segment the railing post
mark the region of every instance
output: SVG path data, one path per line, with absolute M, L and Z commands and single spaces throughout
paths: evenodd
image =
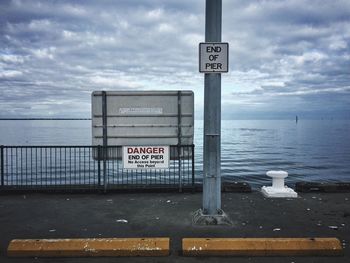
M 103 134 L 103 167 L 104 187 L 104 193 L 108 192 L 107 191 L 107 163 L 106 165 L 107 156 L 108 152 L 107 151 L 108 142 L 107 135 L 107 96 L 105 91 L 102 91 L 102 114 Z
M 103 146 L 103 172 L 104 188 L 104 193 L 108 192 L 107 191 L 107 165 L 106 161 L 107 157 L 107 146 Z
M 97 147 L 97 154 L 98 170 L 98 188 L 100 187 L 101 183 L 101 147 L 99 144 Z
M 192 152 L 192 156 L 191 154 L 192 160 L 192 191 L 195 192 L 195 146 L 193 143 L 191 147 Z
M 4 185 L 4 147 L 2 144 L 0 147 L 0 164 L 1 168 L 0 169 L 1 183 L 1 187 L 5 186 Z
M 178 91 L 177 94 L 178 112 L 178 134 L 177 132 L 178 140 L 177 150 L 178 154 L 178 164 L 179 182 L 179 192 L 182 192 L 182 183 L 183 185 L 182 178 L 182 172 L 181 153 L 181 147 L 182 143 L 181 139 L 182 135 L 182 117 L 181 98 L 181 91 Z
M 179 192 L 182 192 L 182 183 L 183 185 L 182 178 L 182 170 L 181 155 L 181 146 L 179 145 L 177 146 L 178 158 L 178 166 L 179 182 Z

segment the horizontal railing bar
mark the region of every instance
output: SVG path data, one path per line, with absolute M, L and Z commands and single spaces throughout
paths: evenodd
M 131 136 L 133 135 L 126 135 L 110 136 L 109 134 L 108 138 L 178 138 L 178 136 L 176 135 L 142 135 L 144 136 L 137 135 Z M 181 138 L 188 138 L 192 137 L 192 135 L 182 135 Z M 94 136 L 94 138 L 103 138 L 103 136 Z
M 141 96 L 139 95 L 146 96 L 162 96 L 160 97 L 169 96 L 178 96 L 178 92 L 176 91 L 172 91 L 160 93 L 156 91 L 151 91 L 147 92 L 137 92 L 131 93 L 127 92 L 123 93 L 120 92 L 116 93 L 108 92 L 107 97 L 110 96 Z M 193 93 L 190 91 L 181 91 L 181 96 L 192 96 Z M 102 92 L 98 93 L 97 92 L 93 93 L 93 96 L 102 96 Z
M 4 148 L 94 148 L 103 147 L 102 145 L 3 145 Z M 108 145 L 107 148 L 114 148 L 121 147 L 124 145 Z M 195 145 L 187 144 L 185 145 L 179 145 L 182 147 L 191 147 Z M 178 147 L 178 145 L 168 145 L 171 147 Z M 97 136 L 98 138 L 103 136 Z M 139 145 L 142 146 L 146 146 L 144 145 Z M 156 145 L 151 145 L 154 146 L 158 146 Z M 141 137 L 144 138 L 146 137 Z
M 108 125 L 106 126 L 111 128 L 128 127 L 158 127 L 156 128 L 161 127 L 167 128 L 170 127 L 179 127 L 179 125 L 172 125 L 162 124 L 154 125 L 144 124 L 128 125 L 124 124 L 126 125 Z M 189 125 L 183 124 L 184 125 L 180 125 L 180 127 L 193 127 L 193 125 Z M 104 126 L 102 125 L 93 125 L 94 128 L 101 128 Z
M 178 118 L 178 114 L 114 114 L 108 115 L 107 113 L 107 118 L 114 117 L 174 117 Z M 190 114 L 184 114 L 186 113 L 182 114 L 181 113 L 181 117 L 191 117 L 194 115 Z M 97 114 L 92 117 L 98 118 L 102 118 L 102 115 Z
M 96 148 L 99 146 L 83 145 L 8 145 L 4 145 L 4 148 Z M 116 147 L 114 146 L 109 146 L 112 147 Z M 101 145 L 100 147 L 102 147 Z

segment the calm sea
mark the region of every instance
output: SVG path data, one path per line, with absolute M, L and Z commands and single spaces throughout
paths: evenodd
M 269 184 L 270 180 L 265 176 L 266 170 L 279 169 L 288 171 L 289 175 L 287 183 L 293 183 L 300 180 L 309 181 L 350 181 L 350 121 L 336 120 L 300 120 L 297 124 L 291 120 L 223 120 L 222 125 L 222 175 L 225 181 L 246 181 L 255 187 Z M 72 121 L 62 120 L 5 121 L 0 119 L 0 144 L 5 145 L 91 145 L 91 120 L 76 120 Z M 202 163 L 203 121 L 196 121 L 195 126 L 196 164 L 196 175 L 202 175 Z

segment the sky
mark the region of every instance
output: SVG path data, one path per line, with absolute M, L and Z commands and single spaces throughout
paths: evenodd
M 97 90 L 193 90 L 195 95 L 195 118 L 203 119 L 204 75 L 198 70 L 198 43 L 204 42 L 205 0 L 112 0 L 108 1 L 84 0 L 78 1 L 0 0 L 0 117 L 91 117 L 91 92 Z M 229 42 L 229 73 L 222 73 L 222 119 L 293 119 L 297 115 L 301 118 L 316 119 L 329 118 L 350 120 L 350 0 L 272 0 L 268 1 L 234 0 L 223 0 L 222 42 Z

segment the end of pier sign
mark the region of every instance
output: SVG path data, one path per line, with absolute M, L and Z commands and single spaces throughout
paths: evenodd
M 123 146 L 123 168 L 126 169 L 169 169 L 169 146 Z
M 215 43 L 217 42 L 206 42 L 199 44 L 199 71 L 202 73 L 224 73 L 228 72 L 228 61 L 229 47 L 228 43 L 221 42 Z

